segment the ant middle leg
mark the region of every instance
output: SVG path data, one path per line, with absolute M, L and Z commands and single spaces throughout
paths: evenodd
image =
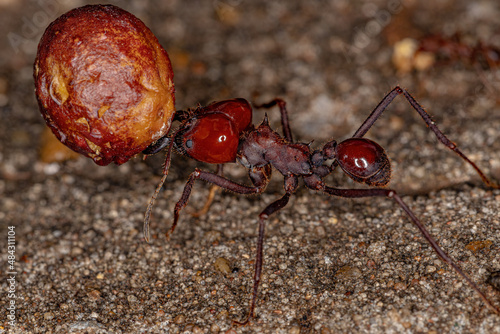
M 430 116 L 416 100 L 412 97 L 408 91 L 398 86 L 397 86 L 389 92 L 382 100 L 363 123 L 353 135 L 352 138 L 360 138 L 364 136 L 390 104 L 397 96 L 402 94 L 415 111 L 417 111 L 427 125 L 434 133 L 438 140 L 444 145 L 453 151 L 475 169 L 478 174 L 486 185 L 492 188 L 500 189 L 500 185 L 486 176 L 479 167 L 464 154 L 458 148 L 437 126 Z
M 286 193 L 280 198 L 268 205 L 259 215 L 259 228 L 257 246 L 254 275 L 254 280 L 251 300 L 248 314 L 244 321 L 238 321 L 234 320 L 233 323 L 239 325 L 246 325 L 254 315 L 254 312 L 258 295 L 258 289 L 260 282 L 261 275 L 263 264 L 263 246 L 265 231 L 265 225 L 269 216 L 285 207 L 288 203 L 291 195 L 295 192 L 298 187 L 298 177 L 294 175 L 290 175 L 285 178 L 285 189 Z
M 344 189 L 334 188 L 324 185 L 319 189 L 328 195 L 349 198 L 374 197 L 387 197 L 393 199 L 405 212 L 411 220 L 414 225 L 418 228 L 422 235 L 431 246 L 434 251 L 442 260 L 450 265 L 454 271 L 460 275 L 467 283 L 481 298 L 488 307 L 493 310 L 496 314 L 500 314 L 500 309 L 495 306 L 486 296 L 472 280 L 448 255 L 440 246 L 413 212 L 395 191 L 390 189 L 375 188 L 369 189 Z
M 279 210 L 285 206 L 288 202 L 291 194 L 287 192 L 284 196 L 268 205 L 259 215 L 259 225 L 257 246 L 254 273 L 252 295 L 251 301 L 248 313 L 244 321 L 239 321 L 233 320 L 234 324 L 243 326 L 247 324 L 254 316 L 254 312 L 256 304 L 258 293 L 258 289 L 260 282 L 263 263 L 263 245 L 265 233 L 265 225 L 269 216 L 273 213 Z
M 166 235 L 167 239 L 175 229 L 179 218 L 180 212 L 188 203 L 194 182 L 198 179 L 208 182 L 221 188 L 241 194 L 258 194 L 262 192 L 268 184 L 271 171 L 271 166 L 267 165 L 262 167 L 255 167 L 250 170 L 249 175 L 254 185 L 253 187 L 238 184 L 219 175 L 197 169 L 191 174 L 185 186 L 181 197 L 176 204 L 174 211 L 174 220 L 170 230 Z M 265 223 L 270 215 L 286 206 L 292 193 L 298 188 L 298 177 L 294 175 L 290 175 L 285 178 L 285 189 L 286 193 L 279 199 L 271 203 L 263 210 L 259 216 L 259 227 L 256 256 L 253 288 L 251 304 L 250 305 L 248 315 L 243 322 L 234 321 L 235 324 L 242 325 L 247 324 L 254 315 L 263 263 L 263 246 L 265 231 Z

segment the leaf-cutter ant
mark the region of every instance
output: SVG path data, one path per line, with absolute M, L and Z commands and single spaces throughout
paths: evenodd
M 187 205 L 195 180 L 201 180 L 238 194 L 259 194 L 264 191 L 269 181 L 272 169 L 277 169 L 284 177 L 284 195 L 267 206 L 259 215 L 258 238 L 252 298 L 250 303 L 248 315 L 242 322 L 235 321 L 236 324 L 245 325 L 254 315 L 263 262 L 263 246 L 266 222 L 269 216 L 287 205 L 291 195 L 297 190 L 299 178 L 302 178 L 306 187 L 333 196 L 350 198 L 371 197 L 387 197 L 395 201 L 405 212 L 440 258 L 454 269 L 496 314 L 500 314 L 500 310 L 483 294 L 479 288 L 442 249 L 409 207 L 405 203 L 394 189 L 383 188 L 391 179 L 391 169 L 389 160 L 383 148 L 375 142 L 363 137 L 393 100 L 401 93 L 418 113 L 440 142 L 454 152 L 474 168 L 487 186 L 499 189 L 499 185 L 490 179 L 442 133 L 426 112 L 407 91 L 399 87 L 395 87 L 383 99 L 354 134 L 351 138 L 338 143 L 334 140 L 329 141 L 320 150 L 314 150 L 307 144 L 294 142 L 290 129 L 285 102 L 279 98 L 258 107 L 270 108 L 277 105 L 280 109 L 283 132 L 283 136 L 271 129 L 266 116 L 261 124 L 255 128 L 251 123 L 252 117 L 252 108 L 245 99 L 235 99 L 218 102 L 192 110 L 176 112 L 174 119 L 181 122 L 178 128 L 146 149 L 144 154 L 154 154 L 166 147 L 167 151 L 162 178 L 148 206 L 144 222 L 145 239 L 149 242 L 149 224 L 152 207 L 168 173 L 172 150 L 196 160 L 221 166 L 226 163 L 238 162 L 248 170 L 252 186 L 242 185 L 222 176 L 221 168 L 215 173 L 204 171 L 197 168 L 191 173 L 181 196 L 174 209 L 174 220 L 167 237 L 173 232 L 178 222 L 180 211 Z M 335 170 L 337 166 L 353 180 L 371 187 L 367 189 L 342 189 L 326 185 L 322 179 Z
M 434 54 L 438 60 L 449 62 L 455 62 L 460 61 L 469 65 L 477 65 L 485 69 L 496 69 L 500 64 L 500 50 L 494 46 L 479 41 L 475 46 L 471 46 L 464 42 L 457 32 L 453 35 L 448 37 L 441 34 L 434 34 L 425 36 L 419 40 L 419 44 L 417 52 L 428 52 Z

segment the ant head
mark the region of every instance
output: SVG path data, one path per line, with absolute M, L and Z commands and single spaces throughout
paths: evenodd
M 252 109 L 248 101 L 244 99 L 240 98 L 233 98 L 235 99 L 226 100 L 212 103 L 204 107 L 199 108 L 195 110 L 195 115 L 200 115 L 213 113 L 217 113 L 222 114 L 229 118 L 236 128 L 239 133 L 247 129 L 250 125 L 252 121 Z
M 252 115 L 252 110 L 249 103 L 243 99 L 234 99 L 213 103 L 207 106 L 196 109 L 190 119 L 186 119 L 181 125 L 178 131 L 173 138 L 176 149 L 180 152 L 196 160 L 208 163 L 218 164 L 230 162 L 235 162 L 239 142 L 240 134 L 250 126 Z
M 371 186 L 384 186 L 390 181 L 391 169 L 389 160 L 383 148 L 375 142 L 364 138 L 351 138 L 342 142 L 335 146 L 335 156 L 338 163 L 344 172 L 356 182 L 364 183 Z
M 229 118 L 222 114 L 218 113 L 209 113 L 211 114 L 202 115 L 195 117 L 182 124 L 180 129 L 173 138 L 175 147 L 179 152 L 188 156 L 193 159 L 204 162 L 217 164 L 231 162 L 235 162 L 239 139 L 239 133 L 235 125 Z

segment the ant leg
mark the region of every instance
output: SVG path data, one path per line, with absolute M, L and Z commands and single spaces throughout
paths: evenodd
M 203 208 L 198 211 L 191 214 L 194 217 L 199 217 L 206 214 L 208 212 L 217 192 L 220 188 L 217 185 L 213 184 L 210 187 L 209 194 L 207 199 L 203 207 Z M 223 164 L 217 164 L 216 174 L 220 176 L 223 176 Z
M 425 227 L 401 198 L 394 190 L 377 188 L 371 189 L 341 189 L 329 187 L 325 185 L 319 190 L 321 190 L 329 195 L 349 198 L 372 197 L 385 197 L 392 198 L 406 213 L 410 218 L 413 223 L 419 230 L 423 236 L 429 243 L 438 256 L 445 262 L 449 264 L 456 273 L 458 273 L 481 298 L 487 306 L 491 308 L 495 313 L 500 315 L 500 311 L 482 292 L 469 276 L 463 272 L 461 268 L 455 263 L 439 245 L 435 239 L 433 238 Z
M 180 199 L 178 201 L 175 206 L 174 213 L 174 220 L 170 230 L 166 235 L 168 239 L 170 235 L 174 231 L 179 218 L 180 212 L 188 203 L 194 183 L 197 179 L 202 180 L 227 190 L 240 194 L 250 195 L 251 194 L 258 194 L 262 192 L 268 184 L 269 176 L 271 172 L 270 166 L 266 166 L 252 169 L 250 175 L 254 186 L 249 186 L 241 185 L 222 176 L 209 172 L 203 171 L 197 168 L 195 170 L 189 177 L 188 181 L 187 181 Z
M 382 100 L 358 129 L 352 136 L 354 138 L 359 138 L 363 137 L 366 133 L 373 125 L 382 113 L 395 98 L 403 92 L 403 89 L 397 86 L 389 92 Z
M 363 137 L 366 133 L 373 125 L 382 113 L 394 99 L 394 98 L 402 93 L 409 103 L 419 114 L 428 126 L 434 133 L 440 142 L 454 152 L 474 168 L 485 184 L 492 188 L 500 188 L 499 184 L 491 180 L 480 170 L 478 166 L 459 150 L 455 143 L 449 140 L 447 136 L 442 133 L 435 123 L 427 113 L 413 97 L 405 90 L 398 86 L 396 86 L 392 91 L 388 93 L 372 112 L 352 137 L 359 138 Z
M 256 304 L 258 293 L 258 289 L 260 282 L 261 275 L 263 263 L 263 246 L 265 231 L 265 225 L 267 220 L 270 215 L 286 206 L 289 201 L 291 193 L 287 192 L 284 196 L 268 205 L 259 215 L 259 223 L 258 240 L 257 245 L 255 266 L 254 273 L 254 278 L 252 297 L 250 306 L 248 314 L 244 321 L 240 322 L 240 321 L 233 320 L 233 324 L 240 325 L 242 326 L 248 324 L 249 320 L 254 317 L 254 312 Z
M 252 317 L 253 317 L 257 299 L 263 263 L 263 245 L 265 230 L 265 224 L 269 216 L 287 205 L 289 201 L 290 196 L 295 192 L 298 187 L 298 177 L 294 174 L 285 177 L 285 182 L 284 186 L 286 193 L 279 199 L 268 205 L 259 215 L 259 230 L 257 248 L 255 266 L 252 298 L 248 314 L 245 320 L 242 322 L 234 320 L 232 324 L 242 325 L 246 325 Z
M 286 107 L 286 102 L 280 98 L 276 98 L 270 102 L 258 105 L 255 105 L 255 108 L 271 108 L 276 105 L 278 105 L 280 109 L 282 127 L 284 135 L 288 142 L 293 142 L 293 139 L 289 123 L 288 113 Z

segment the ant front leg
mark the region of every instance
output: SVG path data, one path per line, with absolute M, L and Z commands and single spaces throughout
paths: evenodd
M 447 136 L 442 133 L 442 132 L 428 114 L 410 94 L 408 91 L 398 86 L 396 86 L 392 91 L 388 93 L 363 123 L 358 130 L 354 133 L 353 138 L 360 138 L 364 136 L 388 106 L 397 96 L 402 94 L 413 108 L 418 112 L 427 125 L 434 133 L 440 142 L 454 152 L 474 168 L 485 184 L 489 187 L 499 189 L 500 185 L 486 176 L 475 163 L 470 160 L 466 155 L 459 150 L 455 143 L 449 140 Z
M 203 207 L 198 211 L 191 214 L 194 218 L 200 217 L 204 215 L 208 212 L 217 192 L 220 188 L 217 185 L 213 184 L 210 187 L 209 194 L 205 203 Z M 223 176 L 223 164 L 217 164 L 216 174 L 220 176 Z
M 253 168 L 249 173 L 254 186 L 249 186 L 241 185 L 222 176 L 209 172 L 203 171 L 197 168 L 195 170 L 189 177 L 188 181 L 187 181 L 180 199 L 175 205 L 174 214 L 174 220 L 170 230 L 166 235 L 168 239 L 170 235 L 174 231 L 179 218 L 180 212 L 188 203 L 194 182 L 199 179 L 217 186 L 224 189 L 240 194 L 250 195 L 253 194 L 260 194 L 267 186 L 271 172 L 270 165 L 265 165 L 267 166 Z
M 329 187 L 323 184 L 316 190 L 321 190 L 327 194 L 333 196 L 337 196 L 347 198 L 376 197 L 387 197 L 393 199 L 405 212 L 409 217 L 413 223 L 419 230 L 425 239 L 428 241 L 432 248 L 440 258 L 451 266 L 453 270 L 461 276 L 468 284 L 479 295 L 486 305 L 496 313 L 500 315 L 500 310 L 495 306 L 493 304 L 472 280 L 447 254 L 439 245 L 435 239 L 433 238 L 425 227 L 412 211 L 395 191 L 390 189 L 372 188 L 374 189 L 341 189 Z

